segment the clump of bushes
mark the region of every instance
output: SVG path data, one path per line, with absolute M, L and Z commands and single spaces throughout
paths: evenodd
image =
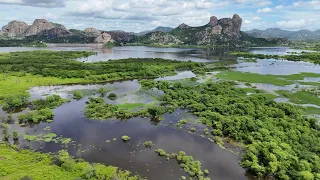
M 11 110 L 13 109 L 22 107 L 27 105 L 28 103 L 28 98 L 31 96 L 27 93 L 20 93 L 20 94 L 9 96 L 4 99 L 4 103 L 2 107 L 5 110 Z
M 79 91 L 74 91 L 73 94 L 73 99 L 79 100 L 83 98 L 84 96 L 83 92 Z
M 31 111 L 25 114 L 20 114 L 18 117 L 20 123 L 25 122 L 30 122 L 37 123 L 41 121 L 43 121 L 52 120 L 52 119 L 54 116 L 54 112 L 50 109 L 47 108 L 45 109 Z
M 129 141 L 131 138 L 128 136 L 124 135 L 123 137 L 122 135 L 122 140 L 125 141 Z
M 99 88 L 98 92 L 102 95 L 100 96 L 104 96 L 107 91 L 108 93 L 108 89 L 103 87 L 102 87 L 100 88 Z
M 110 93 L 108 96 L 109 99 L 112 100 L 116 100 L 117 99 L 117 95 L 114 93 Z
M 58 95 L 51 95 L 53 96 L 49 96 L 44 99 L 40 99 L 32 101 L 32 109 L 34 109 L 38 110 L 47 108 L 52 109 L 53 109 L 61 105 L 66 102 L 66 100 L 62 98 Z
M 209 173 L 209 171 L 208 170 L 202 171 L 201 169 L 201 165 L 200 161 L 194 160 L 192 156 L 187 156 L 185 152 L 181 151 L 177 154 L 174 153 L 170 154 L 166 152 L 162 149 L 158 149 L 154 152 L 158 153 L 159 156 L 163 156 L 167 158 L 167 160 L 170 159 L 176 159 L 182 168 L 192 177 L 196 177 L 199 179 L 209 180 L 211 178 L 203 177 L 205 173 L 207 176 Z M 183 178 L 182 176 L 181 178 Z

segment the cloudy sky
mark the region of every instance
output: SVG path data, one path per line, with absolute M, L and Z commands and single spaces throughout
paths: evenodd
M 243 19 L 242 30 L 274 28 L 278 27 L 283 29 L 292 30 L 304 29 L 313 30 L 320 29 L 320 0 L 305 0 L 303 1 L 289 0 L 208 0 L 0 0 L 0 27 L 6 25 L 9 21 L 16 20 L 26 21 L 29 25 L 37 18 L 44 18 L 54 22 L 63 24 L 68 28 L 83 29 L 87 27 L 93 27 L 103 30 L 123 30 L 133 32 L 137 32 L 152 29 L 158 26 L 166 26 L 175 27 L 182 23 L 185 23 L 192 26 L 197 26 L 205 24 L 209 21 L 209 17 L 215 14 L 218 18 L 231 17 L 235 13 L 239 14 Z

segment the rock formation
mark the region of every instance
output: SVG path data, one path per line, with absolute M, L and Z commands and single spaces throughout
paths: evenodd
M 235 39 L 239 39 L 241 36 L 240 31 L 242 23 L 242 19 L 236 14 L 234 14 L 232 18 L 223 18 L 219 20 L 218 19 L 218 24 L 222 26 L 222 34 L 226 35 L 228 38 Z
M 130 42 L 134 39 L 134 35 L 130 33 L 122 31 L 107 31 L 106 33 L 110 34 L 112 39 L 116 41 L 116 42 L 120 42 L 125 43 Z
M 86 30 L 85 28 L 83 32 L 88 33 L 99 36 L 101 33 L 102 32 L 94 28 L 86 28 Z
M 52 38 L 65 37 L 70 36 L 73 34 L 64 28 L 58 27 L 56 27 L 48 30 L 41 31 L 41 32 L 36 35 L 39 36 L 46 36 L 46 37 L 51 39 Z
M 210 16 L 210 20 L 208 24 L 208 25 L 212 27 L 216 26 L 218 24 L 218 20 L 216 16 L 212 16 L 211 18 Z
M 105 32 L 101 34 L 95 39 L 94 43 L 103 43 L 104 44 L 109 42 L 112 41 L 111 35 Z
M 155 44 L 180 44 L 183 42 L 174 36 L 163 32 L 151 32 L 150 35 L 150 41 Z
M 44 19 L 36 19 L 31 26 L 30 25 L 26 31 L 25 35 L 28 36 L 37 35 L 43 31 L 48 30 L 49 30 L 55 27 L 56 26 L 52 23 L 51 23 Z
M 7 24 L 9 25 L 4 26 L 1 31 L 1 34 L 6 36 L 11 37 L 23 36 L 28 27 L 28 24 L 24 23 L 26 22 L 16 21 L 12 21 Z

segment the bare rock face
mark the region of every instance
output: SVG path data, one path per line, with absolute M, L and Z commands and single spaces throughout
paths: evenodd
M 110 34 L 112 39 L 116 41 L 117 42 L 125 43 L 130 42 L 134 39 L 134 35 L 130 33 L 122 31 L 107 31 L 106 33 Z
M 26 22 L 16 21 L 12 21 L 2 28 L 1 33 L 3 35 L 10 37 L 22 36 L 24 34 L 28 27 L 28 24 L 24 23 Z
M 111 35 L 105 32 L 101 34 L 95 39 L 94 43 L 103 43 L 104 44 L 109 42 L 113 40 L 112 39 Z
M 166 33 L 160 32 L 151 32 L 150 37 L 151 42 L 153 42 L 159 44 L 183 44 L 181 43 L 183 42 L 174 36 Z
M 216 26 L 218 24 L 218 20 L 216 16 L 212 16 L 211 18 L 210 16 L 210 20 L 208 24 L 208 25 L 212 27 Z
M 223 18 L 219 20 L 218 19 L 218 24 L 222 26 L 222 33 L 228 37 L 231 38 L 235 39 L 239 39 L 241 36 L 240 32 L 242 21 L 242 20 L 236 13 L 231 20 L 231 18 Z
M 86 28 L 86 30 L 85 28 L 83 32 L 88 33 L 99 36 L 101 33 L 102 32 L 94 28 Z
M 36 35 L 41 36 L 47 36 L 47 38 L 48 38 L 52 39 L 50 38 L 66 37 L 71 35 L 73 34 L 64 28 L 58 27 L 56 27 L 48 30 L 45 30 L 41 32 L 38 34 Z
M 37 35 L 43 31 L 49 30 L 55 28 L 55 25 L 51 23 L 44 19 L 36 19 L 32 25 L 28 27 L 28 28 L 25 34 L 27 36 Z

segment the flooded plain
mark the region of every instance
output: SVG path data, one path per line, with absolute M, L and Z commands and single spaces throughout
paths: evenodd
M 84 117 L 84 110 L 89 96 L 99 96 L 98 89 L 102 87 L 106 88 L 109 93 L 115 93 L 120 97 L 114 101 L 105 98 L 106 102 L 111 104 L 138 103 L 148 104 L 157 102 L 156 98 L 163 93 L 155 90 L 143 90 L 137 80 L 111 83 L 80 85 L 34 87 L 28 91 L 32 100 L 43 98 L 49 95 L 57 94 L 64 98 L 72 99 L 72 92 L 76 90 L 84 91 L 85 97 L 80 100 L 72 100 L 55 109 L 55 116 L 52 123 L 42 123 L 24 127 L 14 124 L 13 128 L 19 130 L 22 134 L 35 135 L 53 133 L 65 138 L 72 138 L 67 148 L 71 155 L 82 158 L 91 162 L 97 162 L 117 166 L 153 180 L 178 179 L 182 176 L 187 176 L 176 161 L 166 159 L 157 155 L 154 150 L 160 148 L 170 153 L 175 153 L 183 151 L 201 161 L 202 169 L 209 169 L 209 178 L 223 180 L 239 180 L 252 179 L 239 164 L 241 152 L 235 153 L 224 149 L 207 139 L 211 136 L 204 134 L 205 126 L 196 122 L 197 118 L 183 109 L 178 109 L 171 114 L 165 114 L 162 121 L 156 122 L 148 118 L 132 118 L 128 120 L 111 119 L 102 121 L 98 120 L 91 120 Z M 295 62 L 269 59 L 252 62 L 247 62 L 228 55 L 229 49 L 217 50 L 167 48 L 137 47 L 122 47 L 106 48 L 90 46 L 75 47 L 69 46 L 58 46 L 52 45 L 46 48 L 0 48 L 0 52 L 26 51 L 43 49 L 56 50 L 92 50 L 97 54 L 79 61 L 91 62 L 134 57 L 145 58 L 160 58 L 173 59 L 185 61 L 210 62 L 230 60 L 234 63 L 230 66 L 236 71 L 281 75 L 296 74 L 302 72 L 309 72 L 320 73 L 320 66 L 305 62 Z M 67 147 L 53 142 L 31 143 L 20 138 L 19 143 L 21 147 L 29 147 L 46 152 L 56 152 Z M 253 48 L 250 52 L 262 54 L 285 54 L 294 50 L 281 47 L 279 48 Z M 286 86 L 277 86 L 265 84 L 252 84 L 259 89 L 263 89 L 269 92 L 280 90 L 291 90 L 296 88 L 294 84 Z M 155 80 L 179 80 L 196 76 L 192 71 L 183 71 L 174 76 L 159 78 Z M 181 129 L 177 128 L 176 123 L 182 119 L 192 119 Z M 156 146 L 152 149 L 148 149 L 143 146 L 144 141 L 152 141 Z M 123 135 L 131 136 L 131 140 L 127 142 L 120 140 Z M 319 82 L 320 78 L 306 78 L 305 80 L 311 82 Z M 277 98 L 277 102 L 288 102 L 286 98 Z M 0 116 L 7 116 L 6 112 L 0 110 Z M 192 127 L 196 129 L 195 133 L 188 132 Z

